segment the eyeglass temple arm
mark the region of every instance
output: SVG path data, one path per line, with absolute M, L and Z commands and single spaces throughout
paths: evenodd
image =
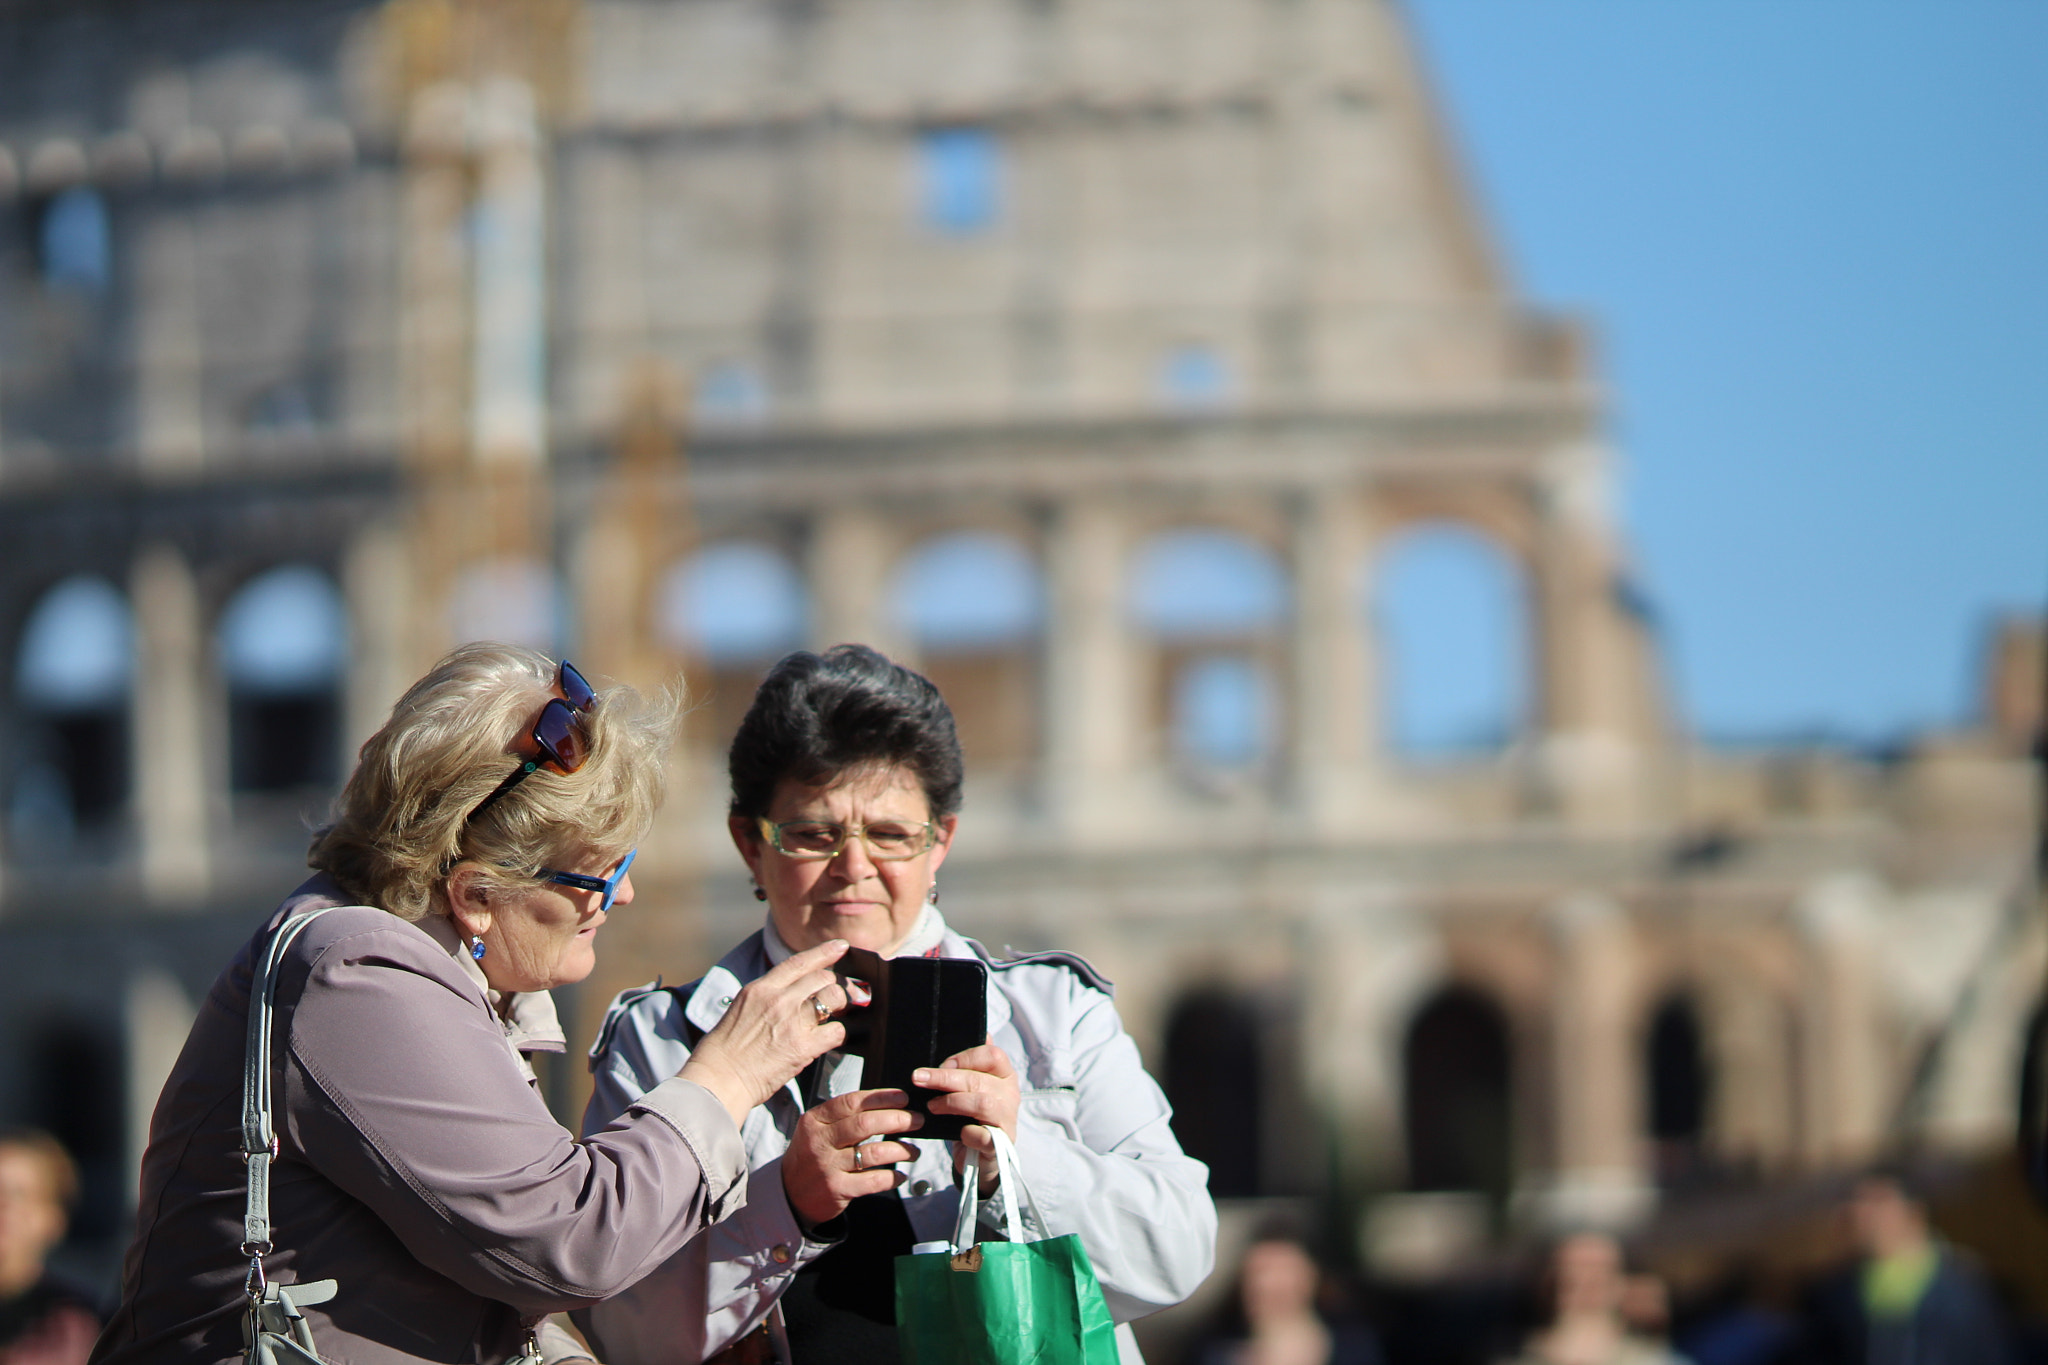
M 472 809 L 466 818 L 465 823 L 474 819 L 538 769 L 542 759 L 527 759 L 504 779 L 496 788 Z

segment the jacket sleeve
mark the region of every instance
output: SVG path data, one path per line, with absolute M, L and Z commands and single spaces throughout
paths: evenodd
M 417 1261 L 472 1291 L 530 1314 L 558 1311 L 616 1293 L 654 1268 L 744 1199 L 745 1161 L 740 1138 L 716 1097 L 688 1080 L 663 1079 L 604 1129 L 579 1142 L 557 1124 L 521 1073 L 504 1037 L 473 990 L 433 961 L 431 948 L 392 931 L 367 930 L 330 943 L 314 960 L 291 1020 L 285 1081 L 288 1136 L 313 1169 L 373 1210 Z
M 1045 1053 L 1040 1066 L 1018 1065 L 1038 1086 L 1027 1084 L 1020 1109 L 1018 1141 L 1020 1172 L 1052 1236 L 1078 1232 L 1117 1322 L 1127 1322 L 1183 1301 L 1210 1275 L 1214 1262 L 1217 1216 L 1206 1185 L 1207 1167 L 1182 1152 L 1170 1128 L 1170 1106 L 1148 1074 L 1108 995 L 1062 970 L 1072 1016 L 1064 1036 L 1028 1041 Z
M 761 1324 L 795 1272 L 832 1245 L 805 1237 L 782 1189 L 780 1157 L 786 1143 L 767 1107 L 752 1110 L 743 1129 L 750 1170 L 745 1205 L 734 1215 L 688 1243 L 637 1284 L 577 1315 L 577 1320 L 607 1365 L 696 1365 Z M 638 1094 L 679 1069 L 690 1053 L 680 1034 L 678 1003 L 664 993 L 616 1003 L 601 1052 L 593 1059 L 596 1085 L 584 1122 L 586 1133 L 630 1105 Z

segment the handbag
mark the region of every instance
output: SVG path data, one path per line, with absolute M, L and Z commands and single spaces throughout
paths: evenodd
M 273 1249 L 268 1204 L 268 1173 L 279 1149 L 271 1122 L 271 1039 L 277 969 L 292 941 L 318 916 L 338 907 L 328 906 L 292 919 L 279 927 L 256 962 L 251 981 L 244 1079 L 242 1155 L 248 1171 L 243 1254 L 249 1258 L 244 1317 L 245 1365 L 324 1365 L 301 1309 L 330 1301 L 339 1290 L 334 1279 L 284 1285 L 268 1281 L 262 1260 Z M 529 1329 L 522 1352 L 508 1365 L 543 1365 L 536 1332 Z
M 903 1356 L 908 1365 L 1117 1365 L 1120 1356 L 1113 1321 L 1091 1263 L 1077 1233 L 1026 1241 L 1019 1206 L 1029 1208 L 1034 1226 L 1045 1224 L 1020 1174 L 1014 1144 L 1004 1131 L 990 1128 L 1004 1201 L 1005 1241 L 976 1242 L 980 1155 L 971 1151 L 963 1181 L 958 1222 L 950 1249 L 900 1256 L 895 1261 L 896 1322 Z

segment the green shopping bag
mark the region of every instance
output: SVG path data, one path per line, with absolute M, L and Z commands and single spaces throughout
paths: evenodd
M 906 1365 L 1119 1365 L 1114 1324 L 1088 1256 L 1075 1233 L 1027 1243 L 1018 1209 L 1030 1207 L 1034 1224 L 1045 1225 L 1018 1173 L 1014 1146 L 1003 1132 L 993 1129 L 999 1177 L 1005 1196 L 1006 1242 L 974 1242 L 978 1203 L 978 1154 L 971 1152 L 963 1180 L 959 1222 L 950 1248 L 895 1258 L 896 1324 Z

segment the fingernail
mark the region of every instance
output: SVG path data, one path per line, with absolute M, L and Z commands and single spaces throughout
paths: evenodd
M 927 1086 L 930 1082 L 932 1073 L 925 1069 L 918 1069 L 913 1074 L 912 1081 L 919 1086 Z

